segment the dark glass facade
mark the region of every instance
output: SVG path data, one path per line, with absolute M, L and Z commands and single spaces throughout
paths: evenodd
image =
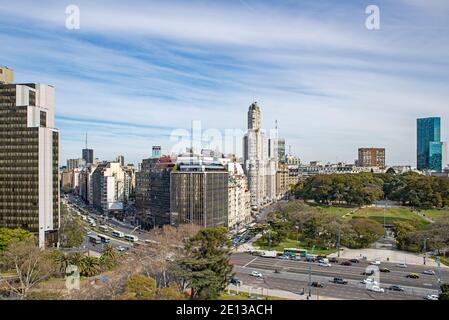
M 443 145 L 441 142 L 441 119 L 437 116 L 432 118 L 422 118 L 417 120 L 417 166 L 418 170 L 430 170 L 441 171 L 443 167 L 442 161 L 443 157 Z
M 16 105 L 16 92 L 19 88 L 14 84 L 0 85 L 0 227 L 15 228 L 23 228 L 37 235 L 39 231 L 39 209 L 41 198 L 39 192 L 40 174 L 39 170 L 40 164 L 39 160 L 40 144 L 40 128 L 47 126 L 47 113 L 43 110 L 38 113 L 38 122 L 36 126 L 28 126 L 28 106 L 20 105 Z M 58 242 L 59 214 L 59 174 L 58 170 L 59 154 L 59 138 L 57 130 L 51 132 L 52 153 L 51 164 L 52 168 L 51 185 L 52 194 L 47 196 L 51 198 L 53 209 L 53 221 L 52 230 L 46 230 L 45 239 L 47 245 L 53 246 Z M 35 92 L 29 90 L 28 105 L 35 106 Z M 36 88 L 31 84 L 26 84 L 30 88 Z
M 170 223 L 170 173 L 175 165 L 169 157 L 159 157 L 161 158 L 144 159 L 141 165 L 141 171 L 136 173 L 136 204 L 138 215 L 138 219 L 142 228 L 148 229 Z
M 202 227 L 227 226 L 228 218 L 228 173 L 225 171 L 216 172 L 198 171 L 177 171 L 171 173 L 171 212 L 176 214 L 179 224 L 188 223 L 196 224 Z
M 93 153 L 93 149 L 82 149 L 82 156 L 83 160 L 86 162 L 86 166 L 88 164 L 93 164 L 94 157 Z

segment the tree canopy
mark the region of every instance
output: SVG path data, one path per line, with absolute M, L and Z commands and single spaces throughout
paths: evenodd
M 229 283 L 232 276 L 232 266 L 229 262 L 231 244 L 227 236 L 227 230 L 223 227 L 215 227 L 213 228 L 206 228 L 201 230 L 193 237 L 189 241 L 186 246 L 188 255 L 178 261 L 178 276 L 184 280 L 191 291 L 191 299 L 216 299 Z

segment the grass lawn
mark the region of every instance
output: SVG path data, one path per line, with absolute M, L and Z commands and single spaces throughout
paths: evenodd
M 438 219 L 445 216 L 449 216 L 449 210 L 447 210 L 441 209 L 443 210 L 435 209 L 430 209 L 428 210 L 422 210 L 421 213 L 425 215 L 434 220 Z
M 268 243 L 263 241 L 262 239 L 258 239 L 258 240 L 254 242 L 254 246 L 258 246 L 261 250 L 267 250 L 283 252 L 285 248 L 299 248 L 307 250 L 310 254 L 324 255 L 328 255 L 337 251 L 334 249 L 318 248 L 316 247 L 312 254 L 312 248 L 305 245 L 306 244 L 301 244 L 301 241 L 291 240 L 293 239 L 288 239 L 275 246 L 270 247 Z
M 317 208 L 320 212 L 331 214 L 334 215 L 341 217 L 350 212 L 354 210 L 355 208 L 348 207 L 328 206 L 317 205 L 313 207 Z
M 449 266 L 449 257 L 439 256 L 441 264 L 443 264 L 447 266 Z M 433 256 L 431 257 L 435 260 L 437 260 L 437 256 Z
M 430 223 L 426 220 L 410 210 L 405 208 L 390 208 L 385 211 L 385 221 L 387 224 L 391 224 L 396 221 L 402 221 L 409 222 L 416 221 L 420 227 L 424 227 Z M 383 224 L 384 222 L 384 209 L 380 208 L 363 208 L 354 213 L 353 218 L 368 218 L 376 221 Z

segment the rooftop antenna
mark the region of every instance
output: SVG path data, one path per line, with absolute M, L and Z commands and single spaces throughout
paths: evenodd
M 88 135 L 86 131 L 85 147 L 86 150 L 87 148 L 87 144 L 88 146 L 87 140 L 88 142 Z

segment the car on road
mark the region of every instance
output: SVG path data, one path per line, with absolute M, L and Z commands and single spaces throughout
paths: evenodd
M 391 285 L 388 289 L 388 290 L 393 291 L 403 292 L 405 291 L 404 288 L 400 287 L 402 286 L 396 285 Z
M 363 280 L 362 279 L 361 283 L 366 284 L 374 285 L 378 285 L 378 282 L 376 281 L 372 278 L 367 278 Z
M 436 274 L 434 270 L 426 270 L 422 272 L 424 273 L 422 274 L 431 275 L 435 275 Z
M 334 257 L 330 257 L 332 258 L 329 258 L 329 262 L 332 263 L 338 263 L 339 262 L 337 258 Z
M 352 263 L 349 261 L 345 261 L 340 264 L 341 265 L 348 266 L 352 266 Z
M 278 257 L 278 258 L 282 260 L 289 260 L 289 256 L 283 255 Z
M 242 281 L 240 280 L 236 277 L 232 277 L 231 280 L 231 284 L 238 286 L 242 285 Z
M 323 288 L 325 286 L 320 282 L 312 282 L 311 285 L 313 287 L 319 288 Z
M 384 273 L 388 273 L 391 272 L 390 269 L 383 267 L 385 268 L 380 268 L 379 271 Z
M 415 273 L 410 273 L 412 274 L 408 274 L 406 277 L 406 278 L 415 279 L 419 279 L 420 277 L 419 275 Z
M 324 267 L 331 267 L 331 264 L 330 263 L 326 263 L 322 262 L 323 263 L 319 263 L 319 266 Z
M 404 263 L 400 263 L 396 265 L 396 267 L 401 268 L 407 268 L 407 265 Z
M 292 256 L 291 255 L 290 260 L 299 261 L 301 260 L 301 257 L 299 256 Z
M 434 301 L 439 300 L 439 296 L 437 295 L 432 294 L 428 294 L 423 298 L 427 300 L 432 300 Z
M 257 271 L 252 271 L 251 276 L 258 278 L 262 278 L 263 277 L 262 273 L 261 273 Z
M 316 262 L 316 258 L 312 256 L 306 256 L 306 261 L 309 262 Z
M 359 263 L 360 262 L 359 259 L 356 258 L 348 260 L 352 263 Z
M 380 265 L 381 264 L 380 260 L 373 260 L 375 261 L 371 261 L 370 264 L 373 265 Z
M 374 285 L 369 287 L 368 286 L 368 291 L 383 293 L 384 291 L 384 289 L 376 285 Z
M 342 278 L 339 278 L 338 277 L 334 278 L 331 282 L 332 282 L 336 284 L 341 284 L 345 285 L 349 282 L 348 281 Z
M 361 275 L 370 276 L 371 276 L 375 273 L 374 270 L 370 270 L 370 271 L 367 272 L 367 271 L 362 272 Z

